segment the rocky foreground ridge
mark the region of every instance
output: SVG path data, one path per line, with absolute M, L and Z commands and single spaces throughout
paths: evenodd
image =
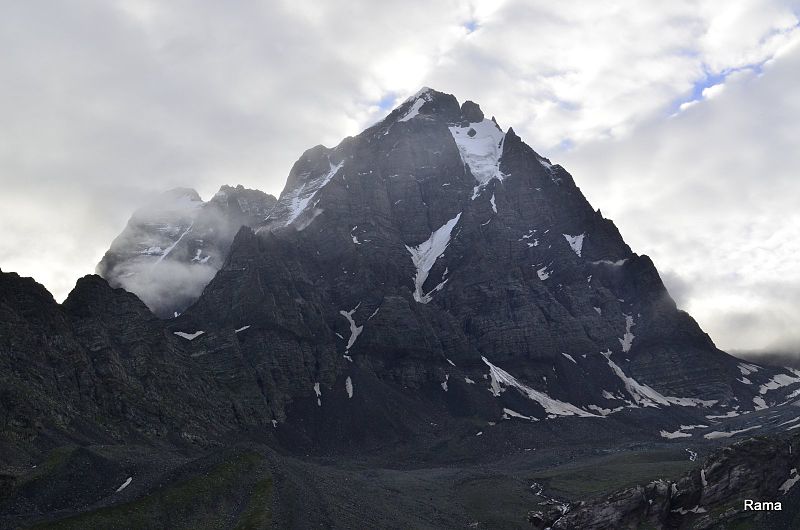
M 760 528 L 776 530 L 797 528 L 800 524 L 800 488 L 794 488 L 799 480 L 800 454 L 797 450 L 800 443 L 800 435 L 774 438 L 756 437 L 717 450 L 699 465 L 676 480 L 657 480 L 646 485 L 625 489 L 606 496 L 568 506 L 554 504 L 550 510 L 530 512 L 529 520 L 534 528 L 558 530 L 577 529 L 695 529 Z

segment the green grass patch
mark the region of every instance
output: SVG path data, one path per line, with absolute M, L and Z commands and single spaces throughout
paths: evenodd
M 54 449 L 48 452 L 43 461 L 34 469 L 19 478 L 18 486 L 22 486 L 40 479 L 43 479 L 58 469 L 66 463 L 71 455 L 76 451 L 78 447 L 74 445 L 66 445 Z
M 545 485 L 547 490 L 575 500 L 609 493 L 616 490 L 650 482 L 657 479 L 675 479 L 695 465 L 684 454 L 674 451 L 650 451 L 648 452 L 632 452 L 603 456 L 544 470 L 535 474 L 534 480 Z
M 256 483 L 248 504 L 237 525 L 234 530 L 248 530 L 266 528 L 271 527 L 272 521 L 272 510 L 273 482 L 271 476 Z
M 120 529 L 161 528 L 180 528 L 207 529 L 233 526 L 238 522 L 241 529 L 262 528 L 269 525 L 271 518 L 272 481 L 264 469 L 262 456 L 252 453 L 239 453 L 209 469 L 200 471 L 193 476 L 159 488 L 147 495 L 128 503 L 103 508 L 34 527 L 65 530 L 72 529 L 116 528 Z

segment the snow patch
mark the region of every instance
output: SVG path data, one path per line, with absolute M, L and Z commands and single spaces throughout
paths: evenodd
M 793 486 L 800 480 L 800 476 L 796 468 L 792 468 L 790 472 L 789 478 L 779 487 L 779 491 L 782 491 L 785 496 Z
M 348 395 L 348 399 L 353 397 L 353 385 L 352 380 L 350 376 L 349 375 L 346 379 L 345 384 L 346 391 Z
M 702 424 L 698 424 L 696 425 L 682 425 L 680 426 L 680 430 L 684 431 L 688 430 L 692 430 L 698 428 L 705 428 L 709 426 Z
M 426 241 L 414 247 L 406 246 L 412 258 L 416 271 L 414 282 L 415 287 L 414 298 L 417 302 L 427 304 L 432 298 L 433 293 L 442 289 L 448 280 L 444 280 L 428 293 L 423 293 L 423 286 L 433 266 L 439 257 L 443 255 L 450 243 L 452 231 L 460 219 L 461 212 L 452 219 L 435 231 L 431 235 Z
M 167 249 L 166 248 L 153 265 L 152 268 L 154 268 L 168 256 L 172 251 L 193 228 L 194 220 L 188 227 L 178 238 L 175 242 L 173 242 Z
M 494 178 L 502 181 L 504 176 L 499 169 L 505 134 L 495 122 L 485 118 L 482 122 L 472 123 L 465 127 L 448 127 L 457 145 L 462 161 L 469 169 L 479 184 L 473 195 L 473 199 L 477 197 L 480 188 Z M 471 130 L 475 132 L 470 136 Z
M 698 514 L 702 513 L 706 513 L 706 509 L 698 505 L 692 508 L 688 509 L 683 508 L 679 508 L 671 510 L 672 513 L 678 513 L 682 515 L 686 515 L 689 513 L 694 513 Z
M 127 487 L 129 486 L 132 481 L 132 477 L 128 477 L 123 483 L 123 484 L 119 486 L 116 490 L 116 494 L 122 491 Z
M 538 421 L 537 419 L 518 413 L 512 410 L 507 408 L 503 408 L 503 419 L 508 419 L 511 417 L 533 421 Z
M 412 99 L 414 100 L 413 104 L 403 116 L 396 121 L 400 122 L 406 122 L 412 119 L 418 115 L 421 108 L 426 102 L 431 100 L 431 95 L 427 92 L 430 90 L 422 90 L 407 100 L 408 101 Z
M 737 434 L 749 431 L 760 428 L 762 425 L 757 425 L 746 428 L 738 430 L 730 431 L 715 431 L 705 434 L 703 438 L 709 439 L 713 439 L 728 438 L 733 436 Z
M 498 213 L 497 207 L 496 205 L 495 196 L 493 192 L 491 199 L 490 198 L 490 203 L 494 212 L 494 213 Z
M 575 364 L 577 364 L 577 363 L 574 358 L 570 355 L 562 352 L 562 356 L 563 356 Z
M 685 433 L 679 430 L 673 432 L 669 432 L 665 430 L 660 430 L 660 436 L 664 438 L 671 439 L 690 437 L 693 436 L 689 433 Z
M 315 382 L 314 387 L 314 391 L 317 397 L 317 402 L 318 406 L 321 406 L 321 393 L 320 384 L 319 382 Z
M 723 415 L 707 415 L 706 418 L 709 419 L 723 419 L 735 417 L 739 416 L 741 414 L 737 411 L 729 411 L 729 412 Z
M 625 407 L 619 407 L 612 409 L 604 408 L 597 405 L 592 404 L 587 406 L 588 409 L 593 410 L 597 412 L 603 416 L 607 416 L 611 414 L 615 413 L 623 409 Z
M 537 274 L 540 280 L 542 280 L 542 281 L 546 280 L 550 277 L 551 273 L 547 271 L 547 266 L 546 266 L 537 270 Z
M 140 251 L 139 250 L 139 254 L 159 256 L 163 254 L 164 253 L 164 249 L 163 249 L 159 246 L 152 246 Z M 199 249 L 198 252 L 200 252 Z
M 209 261 L 211 256 L 210 255 L 203 257 L 201 256 L 202 252 L 202 249 L 196 249 L 196 251 L 195 255 L 192 259 L 191 262 L 196 262 L 200 264 L 205 264 Z
M 327 173 L 309 182 L 304 183 L 298 188 L 289 193 L 288 216 L 284 226 L 288 226 L 298 218 L 303 213 L 319 191 L 332 179 L 343 166 L 344 160 L 334 166 L 329 160 L 330 169 Z
M 703 400 L 695 398 L 682 398 L 669 396 L 665 396 L 649 386 L 638 383 L 635 379 L 627 376 L 621 368 L 615 362 L 611 360 L 611 351 L 600 352 L 607 360 L 608 364 L 612 370 L 623 382 L 628 393 L 633 399 L 636 404 L 646 407 L 657 407 L 660 405 L 668 406 L 672 405 L 687 406 L 710 406 L 716 403 L 716 400 Z
M 741 372 L 741 374 L 745 376 L 756 373 L 760 368 L 759 366 L 753 364 L 747 363 L 739 363 L 738 366 Z
M 499 394 L 507 389 L 502 386 L 516 388 L 519 392 L 526 396 L 530 399 L 540 404 L 548 415 L 561 416 L 570 416 L 575 415 L 583 417 L 599 417 L 584 410 L 583 410 L 572 404 L 560 401 L 553 398 L 544 393 L 533 389 L 522 383 L 505 371 L 489 362 L 485 357 L 481 357 L 484 363 L 490 368 L 491 386 L 491 391 L 495 396 L 499 396 Z
M 177 332 L 173 332 L 173 334 L 185 339 L 191 341 L 203 334 L 206 332 L 202 331 L 197 331 L 192 333 L 176 331 Z
M 352 310 L 348 311 L 340 310 L 340 314 L 346 318 L 349 324 L 351 334 L 346 347 L 346 354 L 354 344 L 356 340 L 363 330 L 363 326 L 357 326 L 353 318 L 353 315 L 360 305 L 360 301 Z
M 236 334 L 244 331 L 250 328 L 251 327 L 250 325 L 246 325 L 246 326 L 241 327 L 234 330 Z
M 581 257 L 583 243 L 584 241 L 585 233 L 574 236 L 566 234 L 561 234 L 563 235 L 573 251 L 575 252 L 578 257 Z
M 633 316 L 629 315 L 624 315 L 626 320 L 626 330 L 623 338 L 618 339 L 621 345 L 623 352 L 629 352 L 633 342 L 635 335 L 631 331 L 632 327 L 635 325 L 634 321 Z
M 600 260 L 590 261 L 589 263 L 593 265 L 605 265 L 617 267 L 624 265 L 627 261 L 627 258 L 615 261 L 604 259 Z
M 768 382 L 760 386 L 759 393 L 763 395 L 768 391 L 795 384 L 800 383 L 800 377 L 795 377 L 785 374 L 777 374 Z

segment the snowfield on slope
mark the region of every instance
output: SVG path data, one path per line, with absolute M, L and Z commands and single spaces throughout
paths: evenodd
M 433 266 L 437 260 L 445 251 L 450 244 L 452 232 L 461 217 L 461 212 L 430 235 L 427 240 L 414 247 L 406 246 L 412 258 L 416 271 L 414 279 L 415 290 L 413 295 L 415 300 L 426 305 L 432 298 L 433 293 L 442 289 L 449 280 L 445 279 L 427 293 L 423 293 L 423 286 Z
M 499 168 L 505 134 L 493 120 L 484 119 L 482 122 L 472 123 L 465 127 L 448 127 L 455 141 L 464 164 L 468 167 L 478 183 L 473 195 L 473 199 L 477 196 L 479 189 L 493 179 L 504 180 Z M 470 135 L 473 130 L 474 134 Z
M 508 387 L 513 387 L 533 401 L 538 402 L 549 416 L 571 416 L 575 415 L 583 417 L 601 417 L 583 410 L 572 404 L 568 403 L 552 398 L 546 394 L 533 389 L 522 383 L 507 372 L 491 363 L 486 357 L 481 357 L 483 361 L 490 369 L 491 387 L 491 392 L 497 397 Z

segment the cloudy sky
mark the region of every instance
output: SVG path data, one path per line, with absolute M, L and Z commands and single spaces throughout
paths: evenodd
M 299 0 L 248 2 L 117 0 L 5 2 L 0 20 L 0 262 L 0 269 L 33 276 L 63 300 L 79 276 L 90 273 L 132 211 L 155 193 L 176 186 L 192 186 L 208 199 L 221 184 L 240 184 L 279 194 L 292 163 L 306 148 L 321 143 L 330 146 L 371 124 L 424 84 L 477 102 L 504 127 L 511 126 L 535 149 L 569 169 L 592 203 L 615 221 L 634 250 L 652 256 L 679 305 L 692 313 L 721 347 L 737 350 L 778 349 L 800 351 L 800 72 L 800 1 L 742 0 L 609 1 L 321 1 Z

